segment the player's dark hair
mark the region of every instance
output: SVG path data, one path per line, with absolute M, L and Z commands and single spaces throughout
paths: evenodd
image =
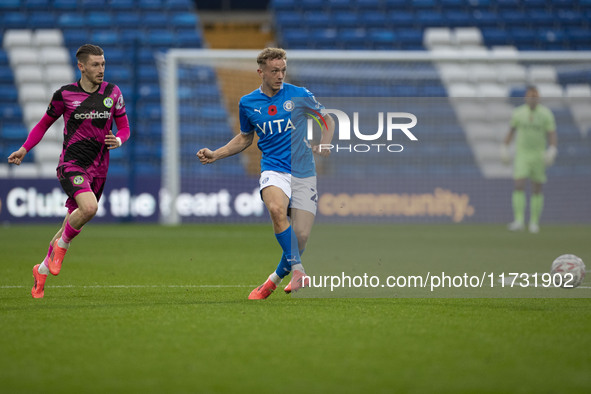
M 89 56 L 92 55 L 99 56 L 104 55 L 104 52 L 102 48 L 98 46 L 91 44 L 84 44 L 77 50 L 76 55 L 77 61 L 81 63 L 85 63 L 88 59 Z
M 260 52 L 257 58 L 257 62 L 259 66 L 265 65 L 268 60 L 282 59 L 286 60 L 286 51 L 280 48 L 275 48 L 269 47 Z
M 526 88 L 526 92 L 531 90 L 535 90 L 538 91 L 537 86 L 533 85 L 527 85 Z

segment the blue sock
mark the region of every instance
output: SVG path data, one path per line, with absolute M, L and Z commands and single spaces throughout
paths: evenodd
M 281 261 L 279 263 L 275 272 L 281 278 L 283 278 L 291 272 L 291 265 L 301 263 L 300 255 L 297 244 L 297 240 L 291 226 L 283 232 L 275 235 L 283 250 Z

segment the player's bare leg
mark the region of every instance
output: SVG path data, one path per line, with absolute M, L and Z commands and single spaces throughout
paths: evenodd
M 291 211 L 292 224 L 298 243 L 300 255 L 304 252 L 308 240 L 315 220 L 315 215 L 310 212 L 305 210 L 292 208 Z M 294 278 L 293 278 L 284 289 L 284 292 L 289 294 L 293 290 L 292 286 L 292 282 L 294 282 Z M 306 283 L 301 283 L 294 287 L 305 287 Z M 305 278 L 299 277 L 296 281 L 301 281 Z
M 524 228 L 524 220 L 526 203 L 525 190 L 525 185 L 526 179 L 516 179 L 514 182 L 514 190 L 512 196 L 512 205 L 514 217 L 514 221 L 507 226 L 510 231 L 522 231 Z
M 94 217 L 98 209 L 98 202 L 94 193 L 90 192 L 84 192 L 77 195 L 75 198 L 78 207 L 66 217 L 62 228 L 60 237 L 54 240 L 52 253 L 49 260 L 49 271 L 54 275 L 58 275 L 60 271 L 63 260 L 72 239 L 80 233 L 82 227 Z
M 534 234 L 539 232 L 539 222 L 542 212 L 543 208 L 544 198 L 542 192 L 543 184 L 538 182 L 532 182 L 532 194 L 530 198 L 530 214 L 529 231 Z
M 266 299 L 276 288 L 281 279 L 292 270 L 298 270 L 303 272 L 298 250 L 294 232 L 287 217 L 287 211 L 289 203 L 289 199 L 281 188 L 274 186 L 268 186 L 261 191 L 262 198 L 270 214 L 276 238 L 281 246 L 286 257 L 286 267 L 278 267 L 276 271 L 271 274 L 265 283 L 254 289 L 249 295 L 249 299 Z

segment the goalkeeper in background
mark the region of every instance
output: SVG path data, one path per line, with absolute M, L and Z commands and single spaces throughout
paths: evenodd
M 544 198 L 542 192 L 542 188 L 547 179 L 546 174 L 546 167 L 552 165 L 557 153 L 557 141 L 555 121 L 553 114 L 549 109 L 539 103 L 539 93 L 536 87 L 531 86 L 526 89 L 525 103 L 514 110 L 512 117 L 510 130 L 502 146 L 502 159 L 507 165 L 510 161 L 508 148 L 515 135 L 516 139 L 516 149 L 513 174 L 514 182 L 514 190 L 512 196 L 512 204 L 514 216 L 514 221 L 507 226 L 510 231 L 522 231 L 525 226 L 525 211 L 526 207 L 525 184 L 527 179 L 531 179 L 532 187 L 532 193 L 530 199 L 530 211 L 529 232 L 534 233 L 539 233 L 539 221 L 543 210 Z
M 326 156 L 331 150 L 320 150 L 318 146 L 312 147 L 306 137 L 306 129 L 297 121 L 302 118 L 291 114 L 294 109 L 301 111 L 304 107 L 319 110 L 323 108 L 307 89 L 283 82 L 287 69 L 286 52 L 279 48 L 266 48 L 257 56 L 258 72 L 262 82 L 259 88 L 241 98 L 239 105 L 240 133 L 224 146 L 214 151 L 204 147 L 197 152 L 197 156 L 202 164 L 209 164 L 242 151 L 252 144 L 255 131 L 259 137 L 258 147 L 262 151 L 260 185 L 261 197 L 270 214 L 276 239 L 283 251 L 279 264 L 264 283 L 253 290 L 248 299 L 266 299 L 276 288 L 284 277 L 292 272 L 292 279 L 284 290 L 287 294 L 304 286 L 305 274 L 301 261 L 301 257 L 314 222 L 317 206 L 316 175 L 313 152 Z M 330 116 L 326 116 L 320 144 L 327 144 L 331 142 L 334 129 L 334 122 Z M 303 98 L 297 105 L 293 102 L 294 98 Z M 291 218 L 291 224 L 288 218 L 288 211 Z

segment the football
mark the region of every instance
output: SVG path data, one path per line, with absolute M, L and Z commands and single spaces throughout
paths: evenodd
M 578 286 L 582 283 L 585 276 L 586 268 L 582 259 L 575 255 L 571 254 L 565 254 L 556 258 L 553 262 L 551 268 L 551 274 L 555 286 L 565 288 L 574 288 Z

